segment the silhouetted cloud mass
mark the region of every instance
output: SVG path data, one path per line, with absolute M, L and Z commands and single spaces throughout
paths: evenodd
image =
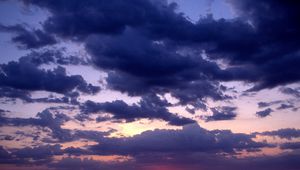
M 233 0 L 207 1 L 208 9 L 200 5 L 197 12 L 206 10 L 207 15 L 203 15 L 196 21 L 191 21 L 185 8 L 187 1 L 180 1 L 181 6 L 170 0 L 22 0 L 14 1 L 0 0 L 0 25 L 1 49 L 0 74 L 0 169 L 17 169 L 21 168 L 65 170 L 72 169 L 135 170 L 185 170 L 252 169 L 293 170 L 300 169 L 299 143 L 300 131 L 295 124 L 298 119 L 292 120 L 299 108 L 300 88 L 300 21 L 300 1 L 290 0 Z M 225 14 L 227 10 L 235 14 L 229 18 L 215 17 L 216 13 Z M 261 140 L 260 136 L 267 137 L 276 137 L 276 143 L 268 140 Z M 31 15 L 20 20 L 14 18 L 27 13 Z M 249 126 L 249 121 L 256 121 Z M 251 130 L 251 126 L 258 130 Z

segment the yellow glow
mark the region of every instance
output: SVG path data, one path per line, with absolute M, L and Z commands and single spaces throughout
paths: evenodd
M 167 122 L 156 120 L 141 119 L 141 120 L 134 122 L 133 122 L 122 124 L 119 125 L 120 129 L 119 131 L 112 133 L 110 137 L 128 137 L 140 134 L 145 131 L 159 129 L 179 129 L 182 127 L 170 126 L 165 123 Z

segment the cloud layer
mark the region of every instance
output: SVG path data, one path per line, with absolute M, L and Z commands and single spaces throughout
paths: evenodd
M 278 113 L 285 112 L 289 120 L 299 109 L 300 47 L 299 2 L 290 0 L 285 1 L 273 0 L 231 0 L 211 3 L 228 3 L 236 15 L 232 18 L 215 19 L 213 12 L 200 17 L 198 21 L 192 22 L 175 2 L 164 0 L 56 0 L 20 0 L 13 3 L 29 9 L 34 8 L 46 12 L 45 19 L 35 26 L 20 22 L 9 25 L 0 22 L 0 33 L 6 35 L 11 35 L 11 43 L 17 46 L 16 51 L 27 52 L 22 56 L 16 57 L 6 62 L 0 62 L 0 125 L 4 130 L 0 130 L 0 163 L 11 168 L 22 167 L 37 167 L 41 169 L 120 169 L 155 170 L 160 169 L 188 170 L 205 169 L 210 170 L 225 169 L 281 169 L 290 170 L 299 169 L 299 128 L 287 128 L 267 130 L 262 129 L 258 132 L 239 133 L 227 129 L 231 122 L 249 120 L 266 123 Z M 125 136 L 120 132 L 132 123 L 144 124 L 142 120 L 164 123 L 167 129 L 158 125 L 137 135 Z M 258 108 L 246 108 L 240 100 L 244 97 L 249 97 Z M 22 105 L 31 106 L 23 111 L 35 109 L 36 116 L 27 113 L 21 116 L 17 113 Z M 273 91 L 261 100 L 254 95 L 269 91 Z M 199 121 L 209 126 L 211 131 L 198 125 Z M 244 115 L 248 110 L 252 111 L 250 119 Z M 266 100 L 274 95 L 278 99 Z M 270 137 L 279 141 L 269 141 Z M 86 68 L 95 71 L 90 73 Z M 74 54 L 69 51 L 79 51 Z

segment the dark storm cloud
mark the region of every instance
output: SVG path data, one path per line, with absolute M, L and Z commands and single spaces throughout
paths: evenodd
M 265 117 L 269 116 L 271 112 L 272 114 L 273 110 L 271 108 L 267 108 L 267 109 L 260 111 L 256 112 L 256 114 L 257 116 L 262 118 Z
M 113 115 L 112 119 L 123 119 L 127 121 L 133 121 L 137 119 L 143 118 L 154 119 L 161 119 L 167 121 L 171 125 L 183 125 L 196 122 L 188 118 L 178 116 L 172 113 L 170 113 L 166 107 L 171 105 L 167 101 L 161 100 L 158 96 L 154 95 L 147 95 L 149 96 L 144 96 L 138 104 L 129 105 L 122 100 L 118 100 L 111 102 L 100 103 L 96 103 L 92 101 L 88 101 L 84 103 L 81 107 L 81 111 L 85 114 L 95 113 L 99 112 L 104 113 L 109 113 Z
M 253 90 L 255 90 L 274 87 L 281 84 L 285 84 L 299 81 L 299 70 L 298 66 L 300 61 L 299 52 L 299 38 L 300 34 L 299 30 L 300 26 L 298 19 L 300 15 L 298 8 L 299 2 L 297 1 L 270 1 L 266 0 L 260 1 L 253 1 L 247 0 L 243 1 L 231 0 L 232 4 L 242 20 L 250 22 L 253 29 L 252 33 L 253 33 L 252 39 L 250 39 L 249 34 L 236 35 L 240 38 L 239 42 L 245 43 L 251 45 L 242 47 L 238 46 L 239 48 L 234 47 L 234 44 L 229 44 L 232 50 L 227 57 L 232 62 L 238 62 L 242 63 L 255 64 L 257 69 L 263 72 L 259 79 L 261 80 Z M 242 51 L 246 52 L 239 55 L 234 55 Z
M 52 15 L 43 24 L 46 31 L 65 38 L 77 39 L 97 34 L 110 34 L 114 40 L 112 48 L 107 48 L 100 45 L 94 48 L 89 45 L 87 49 L 94 55 L 96 66 L 126 72 L 130 78 L 135 77 L 138 84 L 132 84 L 136 86 L 159 81 L 150 79 L 159 72 L 163 76 L 182 74 L 183 69 L 192 69 L 196 66 L 189 62 L 189 57 L 183 58 L 174 56 L 169 58 L 170 54 L 165 52 L 172 48 L 163 47 L 165 51 L 161 51 L 159 45 L 156 51 L 143 41 L 137 42 L 138 37 L 126 37 L 122 39 L 115 35 L 123 35 L 127 28 L 132 28 L 145 36 L 148 41 L 157 40 L 163 43 L 171 42 L 173 48 L 177 47 L 181 49 L 185 46 L 195 45 L 200 48 L 205 49 L 210 59 L 227 59 L 231 65 L 240 66 L 232 70 L 230 74 L 226 73 L 230 70 L 215 72 L 203 72 L 205 76 L 227 81 L 234 80 L 242 80 L 248 82 L 252 82 L 256 84 L 251 90 L 258 90 L 299 81 L 300 77 L 298 65 L 300 64 L 299 55 L 299 25 L 297 21 L 299 17 L 298 2 L 292 1 L 285 2 L 279 1 L 231 1 L 235 10 L 239 12 L 239 17 L 229 20 L 222 19 L 216 20 L 209 16 L 201 18 L 197 23 L 191 23 L 181 14 L 175 12 L 176 4 L 168 4 L 164 1 L 120 1 L 114 0 L 109 2 L 89 0 L 84 2 L 78 1 L 67 2 L 62 0 L 57 3 L 49 1 L 32 1 L 27 2 L 41 7 L 50 11 Z M 175 76 L 172 80 L 178 82 L 180 77 Z M 202 64 L 201 68 L 208 70 L 207 65 Z M 157 68 L 149 71 L 153 64 Z M 99 37 L 99 42 L 107 41 Z M 167 56 L 159 58 L 155 63 L 157 56 Z M 193 79 L 202 80 L 199 76 Z M 168 61 L 162 66 L 163 61 Z M 136 57 L 142 57 L 143 61 Z M 123 76 L 121 72 L 118 76 Z M 185 61 L 178 64 L 181 60 Z M 111 50 L 116 48 L 120 50 Z M 191 76 L 195 74 L 187 74 Z
M 184 52 L 177 51 L 175 47 L 163 42 L 154 42 L 135 30 L 131 29 L 126 29 L 123 34 L 109 37 L 105 36 L 95 37 L 90 38 L 87 43 L 86 48 L 92 56 L 92 60 L 96 67 L 108 70 L 107 84 L 109 88 L 133 95 L 143 95 L 149 93 L 165 93 L 169 92 L 172 96 L 177 98 L 182 105 L 190 104 L 197 108 L 200 106 L 203 107 L 204 99 L 211 98 L 216 101 L 231 98 L 222 93 L 227 89 L 212 79 L 222 79 L 236 76 L 231 69 L 224 71 L 220 69 L 216 63 L 204 60 L 199 52 L 188 48 L 184 50 L 192 54 L 184 54 Z
M 154 41 L 143 35 L 139 29 L 127 28 L 121 35 L 107 36 L 94 36 L 88 39 L 86 44 L 86 48 L 92 56 L 92 59 L 97 67 L 112 70 L 116 70 L 119 72 L 128 74 L 134 76 L 138 79 L 153 82 L 153 84 L 162 85 L 171 80 L 172 83 L 180 80 L 184 80 L 188 82 L 194 80 L 201 80 L 206 78 L 222 80 L 243 79 L 244 74 L 251 74 L 251 72 L 239 67 L 234 67 L 224 70 L 220 69 L 217 63 L 206 60 L 200 55 L 201 51 L 196 48 L 191 48 L 188 46 L 176 46 L 173 42 L 160 40 Z M 169 75 L 171 78 L 167 78 Z
M 67 65 L 92 64 L 95 68 L 105 70 L 108 74 L 106 81 L 108 88 L 126 93 L 130 96 L 142 96 L 141 102 L 131 105 L 121 100 L 99 103 L 88 101 L 80 106 L 82 113 L 76 118 L 83 120 L 93 113 L 98 113 L 104 117 L 98 117 L 96 121 L 106 121 L 105 113 L 111 113 L 111 121 L 120 120 L 132 121 L 143 118 L 164 120 L 172 125 L 183 125 L 193 123 L 194 121 L 169 112 L 167 108 L 176 105 L 192 105 L 192 114 L 195 110 L 208 108 L 206 100 L 223 101 L 235 97 L 225 95 L 228 89 L 219 82 L 224 81 L 241 81 L 255 85 L 248 91 L 254 91 L 299 82 L 300 78 L 300 59 L 299 46 L 300 42 L 299 5 L 297 1 L 262 0 L 258 1 L 248 0 L 228 0 L 238 14 L 237 18 L 216 20 L 210 15 L 203 17 L 196 23 L 192 23 L 181 14 L 176 12 L 176 3 L 169 4 L 164 0 L 71 0 L 23 0 L 28 4 L 32 4 L 50 12 L 49 17 L 42 24 L 42 29 L 27 29 L 19 25 L 13 26 L 1 26 L 1 30 L 11 32 L 15 34 L 12 40 L 25 49 L 38 48 L 55 44 L 59 40 L 82 42 L 91 57 L 91 63 L 85 63 L 76 57 L 66 56 L 58 51 L 33 52 L 18 61 L 0 65 L 0 98 L 18 98 L 28 102 L 57 102 L 78 104 L 80 93 L 95 94 L 100 88 L 89 84 L 79 75 L 69 76 L 61 65 L 49 71 L 39 67 L 44 64 Z M 10 118 L 0 114 L 1 125 L 18 127 L 31 126 L 52 131 L 49 137 L 40 141 L 46 143 L 67 142 L 85 139 L 100 142 L 87 150 L 72 147 L 62 150 L 60 145 L 47 145 L 13 150 L 9 152 L 0 146 L 0 163 L 31 164 L 33 160 L 55 169 L 134 169 L 141 170 L 143 166 L 166 164 L 182 170 L 206 169 L 210 170 L 225 169 L 254 169 L 291 170 L 300 169 L 299 153 L 294 152 L 287 155 L 253 157 L 240 159 L 229 156 L 236 155 L 240 151 L 258 151 L 265 147 L 275 146 L 264 142 L 256 142 L 253 135 L 232 132 L 227 130 L 218 130 L 208 131 L 196 125 L 185 126 L 179 130 L 161 130 L 147 131 L 132 137 L 110 138 L 108 132 L 63 129 L 63 124 L 72 119 L 62 113 L 52 114 L 49 109 L 40 113 L 34 118 Z M 53 162 L 53 156 L 65 154 L 74 155 L 92 154 L 101 155 L 131 155 L 135 161 L 128 164 L 117 163 L 108 165 L 92 160 L 85 159 L 67 158 Z M 211 108 L 213 115 L 206 117 L 207 121 L 236 119 L 236 107 Z M 277 131 L 254 133 L 258 135 L 275 136 L 288 139 L 300 138 L 299 129 L 281 129 Z M 62 98 L 53 97 L 47 98 L 31 98 L 30 92 L 40 90 L 64 94 Z M 157 96 L 168 93 L 180 101 L 173 105 Z M 299 98 L 299 88 L 282 88 L 281 92 Z M 280 148 L 295 150 L 300 147 L 298 143 L 285 143 Z M 261 117 L 266 117 L 274 110 L 270 108 L 255 113 Z M 258 104 L 260 108 L 271 107 L 274 103 L 262 102 Z M 215 63 L 217 59 L 225 60 L 226 66 L 222 67 Z M 283 104 L 277 108 L 282 109 L 292 106 Z M 203 57 L 204 50 L 207 57 Z M 30 134 L 35 138 L 36 134 Z
M 0 31 L 5 32 L 11 32 L 15 34 L 12 39 L 13 42 L 19 44 L 17 45 L 21 48 L 27 49 L 38 48 L 48 45 L 52 45 L 56 43 L 57 42 L 54 37 L 43 31 L 39 29 L 29 30 L 25 28 L 26 27 L 20 25 L 10 26 L 5 26 L 0 24 Z
M 266 143 L 256 142 L 252 140 L 253 136 L 244 134 L 233 133 L 227 130 L 222 130 L 208 131 L 200 127 L 196 124 L 184 126 L 182 130 L 161 130 L 147 131 L 135 136 L 126 138 L 108 138 L 101 141 L 99 145 L 92 146 L 90 149 L 95 152 L 99 154 L 110 154 L 133 155 L 145 153 L 178 153 L 201 152 L 225 152 L 232 153 L 239 150 L 267 147 L 272 147 L 272 145 Z
M 231 120 L 235 119 L 237 115 L 236 110 L 238 108 L 234 107 L 225 106 L 221 107 L 211 108 L 211 110 L 213 114 L 210 116 L 206 116 L 203 118 L 207 121 L 214 121 L 227 120 Z
M 64 67 L 58 66 L 52 70 L 47 70 L 39 68 L 32 63 L 26 60 L 19 60 L 18 62 L 12 61 L 6 64 L 0 64 L 0 87 L 7 87 L 22 90 L 32 91 L 39 90 L 43 90 L 51 92 L 55 92 L 65 94 L 70 92 L 76 89 L 84 93 L 93 94 L 99 91 L 100 89 L 99 87 L 89 84 L 84 80 L 82 76 L 78 75 L 74 75 L 68 76 Z
M 233 98 L 222 93 L 227 89 L 216 82 L 205 80 L 191 81 L 185 80 L 183 79 L 188 79 L 188 75 L 184 75 L 176 77 L 172 77 L 154 78 L 147 81 L 143 81 L 138 77 L 132 76 L 128 74 L 110 72 L 107 79 L 108 85 L 111 88 L 122 92 L 126 92 L 130 95 L 146 95 L 149 93 L 157 93 L 159 94 L 170 93 L 172 97 L 178 98 L 178 103 L 173 105 L 185 105 L 189 104 L 193 106 L 193 111 L 200 109 L 207 110 L 206 101 L 207 98 L 210 98 L 214 100 L 225 100 Z M 148 78 L 142 78 L 144 80 Z
M 274 131 L 268 131 L 260 133 L 257 134 L 259 134 L 269 136 L 276 136 L 282 138 L 289 139 L 289 140 L 293 138 L 297 138 L 300 137 L 300 130 L 298 129 L 290 128 L 286 128 L 288 129 L 281 129 Z
M 44 24 L 45 29 L 49 32 L 54 33 L 63 37 L 74 39 L 82 38 L 91 34 L 113 34 L 120 33 L 128 26 L 136 27 L 145 26 L 154 27 L 160 29 L 162 28 L 167 29 L 167 24 L 182 23 L 182 22 L 187 23 L 183 25 L 189 24 L 183 16 L 175 14 L 174 9 L 177 6 L 174 4 L 168 5 L 166 0 L 149 0 L 145 1 L 133 0 L 124 0 L 126 1 L 113 0 L 108 3 L 102 0 L 75 1 L 70 2 L 68 1 L 62 0 L 57 3 L 52 3 L 54 2 L 46 0 L 38 1 L 34 0 L 24 1 L 38 6 L 39 6 L 50 11 L 53 15 L 48 18 Z
M 167 92 L 171 93 L 171 95 L 179 100 L 179 104 L 185 105 L 190 104 L 197 108 L 203 108 L 205 98 L 211 98 L 214 100 L 222 100 L 229 99 L 232 97 L 223 94 L 224 91 L 223 86 L 216 82 L 203 79 L 204 80 L 187 80 L 193 75 L 182 73 L 182 75 L 166 76 L 164 77 L 142 78 L 134 76 L 124 73 L 110 72 L 107 79 L 108 87 L 119 91 L 128 93 L 130 95 L 146 95 L 149 93 L 156 93 L 163 94 Z

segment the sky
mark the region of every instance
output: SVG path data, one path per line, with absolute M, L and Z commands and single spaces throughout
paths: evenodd
M 162 0 L 55 0 L 0 0 L 0 170 L 80 170 L 84 169 L 97 170 L 197 170 L 250 169 L 295 170 L 300 169 L 300 35 L 299 10 L 300 2 L 289 0 Z

